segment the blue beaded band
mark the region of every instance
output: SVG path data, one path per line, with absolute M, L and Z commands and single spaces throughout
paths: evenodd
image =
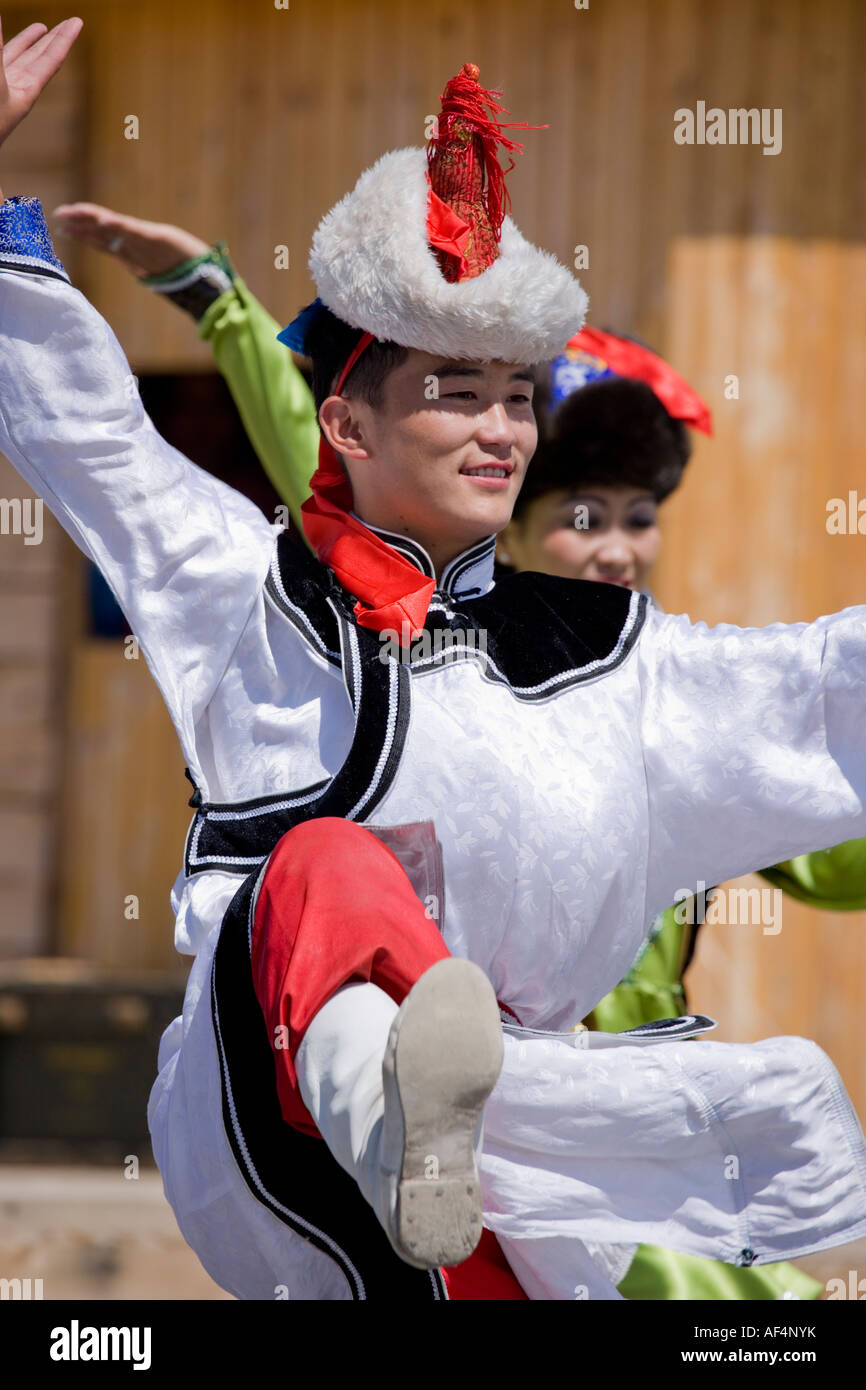
M 59 276 L 68 282 L 69 277 L 62 263 L 56 256 L 40 200 L 34 197 L 12 197 L 0 205 L 0 266 L 28 269 Z

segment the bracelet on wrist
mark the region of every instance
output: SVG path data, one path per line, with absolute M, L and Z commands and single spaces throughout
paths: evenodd
M 139 283 L 153 291 L 164 295 L 198 320 L 203 316 L 210 304 L 232 287 L 236 277 L 226 243 L 218 242 L 205 253 L 188 259 L 166 272 L 139 278 Z

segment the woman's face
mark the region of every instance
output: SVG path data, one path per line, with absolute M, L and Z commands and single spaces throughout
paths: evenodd
M 631 487 L 589 485 L 576 491 L 556 490 L 538 497 L 500 534 L 499 557 L 517 570 L 532 570 L 563 577 L 613 583 L 640 590 L 646 588 L 649 573 L 659 553 L 661 537 L 657 521 L 657 504 L 651 492 Z

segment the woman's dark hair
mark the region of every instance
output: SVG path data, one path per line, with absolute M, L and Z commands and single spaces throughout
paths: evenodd
M 535 394 L 539 427 L 539 446 L 529 466 L 515 509 L 516 517 L 537 498 L 553 490 L 575 490 L 591 483 L 601 486 L 630 486 L 651 491 L 660 503 L 679 485 L 692 448 L 688 428 L 670 415 L 647 384 L 626 378 L 606 379 L 582 387 L 567 398 L 550 417 L 546 411 L 546 371 L 540 374 L 542 389 Z
M 360 330 L 350 327 L 325 308 L 320 311 L 306 331 L 305 352 L 312 362 L 312 388 L 317 411 L 325 399 L 332 393 L 338 376 L 362 335 Z M 374 339 L 363 352 L 350 373 L 344 386 L 344 392 L 358 397 L 374 408 L 382 405 L 384 382 L 389 373 L 406 360 L 409 350 L 392 342 Z

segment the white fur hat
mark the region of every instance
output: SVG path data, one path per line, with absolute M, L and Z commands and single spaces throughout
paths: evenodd
M 528 242 L 508 216 L 503 220 L 498 258 L 477 277 L 448 283 L 426 235 L 429 188 L 427 153 L 423 148 L 407 148 L 386 154 L 362 174 L 353 190 L 326 215 L 315 232 L 309 263 L 321 301 L 341 320 L 380 339 L 454 359 L 491 360 L 529 364 L 552 359 L 583 324 L 589 299 L 576 278 L 551 255 Z
M 520 149 L 504 135 L 495 113 L 505 110 L 494 101 L 501 94 L 480 89 L 477 67 L 467 63 L 443 92 L 441 124 L 429 150 L 408 148 L 388 153 L 360 177 L 355 187 L 324 218 L 315 232 L 309 263 L 321 302 L 345 323 L 381 339 L 451 358 L 531 364 L 552 359 L 583 325 L 589 300 L 576 279 L 554 257 L 526 241 L 505 212 L 504 172 L 496 159 L 496 146 Z M 279 336 L 296 349 L 307 312 Z

